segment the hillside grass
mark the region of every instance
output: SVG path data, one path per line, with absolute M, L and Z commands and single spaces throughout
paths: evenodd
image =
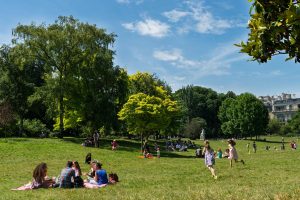
M 295 150 L 291 149 L 288 142 L 292 140 L 298 141 L 296 138 L 285 138 L 286 146 L 286 151 L 274 150 L 274 146 L 280 147 L 281 137 L 268 137 L 266 142 L 256 142 L 258 147 L 257 153 L 248 154 L 246 144 L 253 141 L 243 140 L 237 141 L 237 148 L 240 158 L 244 159 L 246 164 L 244 166 L 240 163 L 234 164 L 233 168 L 230 168 L 228 159 L 217 159 L 215 168 L 218 176 L 217 181 L 212 178 L 202 159 L 194 158 L 194 150 L 190 148 L 189 152 L 169 152 L 161 151 L 161 158 L 147 159 L 137 158 L 140 154 L 140 146 L 137 140 L 118 139 L 120 147 L 116 152 L 110 149 L 110 139 L 101 139 L 100 148 L 84 147 L 80 145 L 82 139 L 73 138 L 57 139 L 40 139 L 18 138 L 0 139 L 1 160 L 0 165 L 0 199 L 70 199 L 74 200 L 91 199 L 170 199 L 174 200 L 179 199 L 183 200 L 196 199 L 234 199 L 238 200 L 245 199 L 300 199 L 300 182 L 299 178 L 300 154 L 299 149 Z M 85 155 L 91 151 L 93 159 L 100 160 L 103 164 L 103 168 L 110 172 L 116 172 L 121 180 L 118 184 L 99 189 L 61 189 L 57 188 L 51 189 L 41 189 L 29 191 L 11 191 L 10 189 L 18 187 L 30 181 L 34 167 L 41 162 L 48 163 L 48 176 L 57 176 L 64 167 L 67 160 L 78 160 L 84 173 L 89 170 L 89 165 L 84 164 Z M 211 142 L 211 146 L 216 150 L 219 146 L 223 150 L 228 147 L 226 141 L 220 140 Z M 266 145 L 272 146 L 270 151 L 263 150 Z M 161 140 L 161 149 L 164 149 L 164 142 Z M 198 145 L 203 142 L 197 141 Z

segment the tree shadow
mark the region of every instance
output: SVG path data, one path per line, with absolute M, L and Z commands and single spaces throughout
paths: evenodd
M 190 155 L 183 155 L 183 153 L 189 153 L 187 152 L 180 152 L 174 151 L 176 152 L 169 151 L 165 151 L 161 148 L 165 146 L 165 141 L 157 141 L 149 140 L 148 144 L 150 148 L 150 153 L 152 153 L 155 157 L 156 153 L 156 152 L 154 148 L 156 142 L 159 147 L 160 147 L 161 151 L 161 157 L 178 158 L 194 158 L 196 157 L 189 154 Z M 122 139 L 117 139 L 117 142 L 119 146 L 117 150 L 118 151 L 136 152 L 142 154 L 141 151 L 141 144 L 139 139 L 128 139 L 120 138 Z M 101 138 L 99 142 L 101 150 L 102 149 L 112 150 L 111 149 L 111 143 L 113 139 L 109 138 Z M 67 137 L 62 139 L 63 141 L 68 142 L 74 143 L 80 145 L 84 142 L 85 138 L 79 138 Z M 94 148 L 96 147 L 90 146 L 86 146 L 86 148 Z M 194 149 L 190 149 L 191 152 Z

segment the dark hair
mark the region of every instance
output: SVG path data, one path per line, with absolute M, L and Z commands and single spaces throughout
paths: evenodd
M 41 163 L 35 167 L 34 171 L 33 172 L 33 177 L 36 182 L 41 184 L 42 183 L 44 182 L 46 174 L 47 168 L 47 164 L 43 162 Z
M 235 144 L 237 143 L 233 140 L 232 139 L 228 140 L 228 143 L 233 146 L 237 145 Z
M 71 161 L 67 161 L 66 167 L 67 167 L 71 168 L 73 164 L 73 162 Z
M 119 179 L 117 174 L 115 173 L 111 173 L 110 172 L 109 177 L 110 182 L 119 182 Z
M 97 162 L 96 165 L 97 168 L 101 169 L 102 165 L 100 162 Z
M 73 163 L 74 165 L 77 169 L 79 173 L 78 175 L 81 176 L 82 174 L 80 166 L 78 162 L 79 161 L 74 161 Z

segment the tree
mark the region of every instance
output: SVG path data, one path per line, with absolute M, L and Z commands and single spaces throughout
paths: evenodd
M 245 93 L 240 95 L 235 99 L 229 98 L 225 100 L 222 104 L 218 115 L 221 122 L 222 123 L 221 128 L 226 135 L 238 137 L 238 136 L 243 137 L 248 136 L 252 137 L 253 136 L 257 136 L 265 131 L 269 120 L 268 116 L 268 112 L 266 108 L 262 102 L 253 95 L 249 93 Z
M 14 113 L 11 105 L 7 102 L 2 102 L 0 105 L 0 127 L 3 128 L 7 128 L 5 127 L 9 126 L 9 124 L 13 122 L 15 118 L 15 114 Z M 7 134 L 5 129 L 4 130 L 4 135 L 6 138 L 6 134 Z
M 55 80 L 55 88 L 51 91 L 56 91 L 54 96 L 57 100 L 59 116 L 59 121 L 60 137 L 63 137 L 64 125 L 63 121 L 65 110 L 65 100 L 72 100 L 74 96 L 74 86 L 81 84 L 81 80 L 90 87 L 93 87 L 93 92 L 88 90 L 87 98 L 94 100 L 95 95 L 102 96 L 96 92 L 103 90 L 108 93 L 101 85 L 94 85 L 97 83 L 96 79 L 101 80 L 113 67 L 112 61 L 114 52 L 108 47 L 114 43 L 115 38 L 115 34 L 107 34 L 105 30 L 89 24 L 80 22 L 72 17 L 64 17 L 60 16 L 56 22 L 47 26 L 45 24 L 39 25 L 32 24 L 30 25 L 18 25 L 13 32 L 14 37 L 13 42 L 14 45 L 21 45 L 28 49 L 36 60 L 42 61 L 46 70 L 47 68 L 48 78 Z M 107 111 L 101 113 L 104 115 L 108 114 Z M 99 71 L 103 73 L 99 78 Z M 92 105 L 96 101 L 91 101 Z
M 267 127 L 267 133 L 272 134 L 280 134 L 281 127 L 284 125 L 276 119 L 270 119 Z
M 207 124 L 208 134 L 211 138 L 212 137 L 217 135 L 220 128 L 220 122 L 217 116 L 218 111 L 222 101 L 218 94 L 214 91 L 210 89 L 197 86 L 189 85 L 183 88 L 176 91 L 174 95 L 175 99 L 179 101 L 185 108 L 187 112 L 185 117 L 188 124 L 192 118 L 196 118 L 199 117 L 205 119 Z
M 292 117 L 292 119 L 287 123 L 289 124 L 285 125 L 290 127 L 290 131 L 296 134 L 300 134 L 300 111 L 298 111 L 296 115 Z M 286 130 L 285 132 L 287 132 Z
M 255 60 L 259 62 L 264 63 L 271 59 L 274 55 L 287 54 L 287 60 L 294 59 L 295 62 L 300 62 L 300 48 L 299 50 L 300 40 L 300 4 L 299 0 L 259 0 L 249 0 L 252 4 L 250 12 L 251 18 L 248 23 L 248 27 L 250 31 L 247 42 L 246 43 L 242 42 L 236 46 L 241 47 L 241 52 L 246 53 L 252 57 Z
M 134 94 L 129 97 L 128 101 L 124 104 L 122 109 L 118 114 L 120 120 L 125 121 L 129 133 L 137 135 L 137 134 L 141 134 L 141 141 L 143 141 L 144 136 L 147 139 L 150 135 L 159 132 L 159 131 L 167 129 L 171 122 L 174 117 L 180 114 L 180 108 L 176 101 L 172 101 L 167 95 L 165 91 L 160 88 L 162 93 L 161 95 L 166 97 L 163 98 L 152 96 L 142 93 Z
M 42 84 L 43 82 L 42 77 L 43 73 L 43 69 L 40 67 L 40 63 L 35 60 L 31 57 L 29 52 L 21 45 L 17 45 L 11 48 L 5 45 L 0 48 L 0 67 L 1 71 L 0 76 L 0 99 L 3 101 L 9 101 L 14 111 L 17 115 L 19 119 L 19 135 L 21 136 L 23 132 L 23 121 L 30 107 L 28 103 L 28 97 L 34 93 L 34 88 Z
M 184 132 L 186 137 L 193 139 L 199 138 L 202 130 L 206 128 L 206 121 L 204 119 L 197 117 L 198 118 L 193 118 L 190 122 L 186 124 Z

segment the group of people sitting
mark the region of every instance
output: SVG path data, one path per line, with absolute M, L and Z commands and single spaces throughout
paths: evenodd
M 61 172 L 59 176 L 50 178 L 48 177 L 47 172 L 48 168 L 46 163 L 41 163 L 36 166 L 33 172 L 33 177 L 32 181 L 25 185 L 13 190 L 26 190 L 42 188 L 57 188 L 55 187 L 64 188 L 78 188 L 82 187 L 91 188 L 100 188 L 105 186 L 109 184 L 114 184 L 118 182 L 118 175 L 114 173 L 110 173 L 108 177 L 105 169 L 102 169 L 102 164 L 96 160 L 92 160 L 94 161 L 87 162 L 91 168 L 89 173 L 85 174 L 87 177 L 86 181 L 82 179 L 82 175 L 81 169 L 77 161 L 67 161 L 66 166 Z
M 187 151 L 189 147 L 190 148 L 196 148 L 196 147 L 195 143 L 192 143 L 189 139 L 188 143 L 187 141 L 182 141 L 179 139 L 176 141 L 167 141 L 166 144 L 166 150 L 169 151 Z

